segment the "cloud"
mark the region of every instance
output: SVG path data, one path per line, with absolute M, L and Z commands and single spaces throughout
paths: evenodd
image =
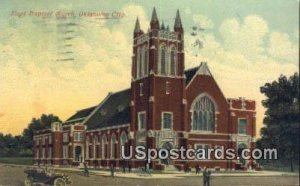
M 282 61 L 294 63 L 298 61 L 299 61 L 299 47 L 297 44 L 293 44 L 290 39 L 289 35 L 285 33 L 277 32 L 272 32 L 269 39 L 269 44 L 268 53 L 273 57 L 277 59 Z
M 225 20 L 221 25 L 219 31 L 223 38 L 224 48 L 233 51 L 238 52 L 248 57 L 255 57 L 262 54 L 265 50 L 263 44 L 263 40 L 269 30 L 267 22 L 259 16 L 255 15 L 249 15 L 244 20 L 230 19 Z
M 214 25 L 211 19 L 210 20 L 207 16 L 199 14 L 194 14 L 193 16 L 193 20 L 196 25 L 194 26 L 200 26 L 202 28 L 206 29 L 210 29 L 214 27 Z

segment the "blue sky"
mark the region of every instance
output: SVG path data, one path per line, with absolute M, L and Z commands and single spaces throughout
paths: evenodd
M 0 80 L 0 106 L 0 132 L 19 134 L 32 118 L 44 113 L 53 113 L 65 119 L 75 111 L 82 108 L 95 105 L 103 99 L 109 91 L 117 91 L 130 86 L 130 78 L 132 47 L 132 33 L 136 17 L 139 17 L 142 28 L 146 31 L 149 26 L 149 21 L 153 7 L 156 7 L 159 19 L 172 28 L 177 8 L 179 8 L 185 32 L 185 60 L 187 68 L 199 65 L 201 61 L 207 61 L 214 76 L 226 97 L 243 97 L 256 100 L 257 104 L 257 120 L 258 128 L 262 126 L 262 121 L 264 110 L 260 103 L 264 97 L 259 93 L 259 89 L 265 82 L 272 81 L 278 78 L 280 74 L 290 75 L 298 71 L 299 55 L 299 0 L 250 0 L 162 1 L 40 1 L 17 0 L 12 1 L 0 0 Z M 78 17 L 65 20 L 58 20 L 53 16 L 46 18 L 27 15 L 30 11 L 61 11 L 68 12 L 73 11 L 77 14 L 82 11 L 89 12 L 106 12 L 111 13 L 115 11 L 124 13 L 125 17 L 115 20 L 101 20 L 89 17 Z M 68 35 L 58 25 L 72 22 L 76 24 Z M 193 25 L 205 29 L 198 32 L 196 36 L 191 35 Z M 192 47 L 198 38 L 204 44 L 202 49 Z M 19 18 L 13 15 L 11 11 L 26 12 L 26 16 Z M 67 44 L 71 48 L 65 49 Z

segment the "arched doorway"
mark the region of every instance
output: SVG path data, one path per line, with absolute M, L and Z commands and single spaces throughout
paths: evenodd
M 75 161 L 82 162 L 83 162 L 82 151 L 82 147 L 80 146 L 76 146 L 75 149 Z
M 170 151 L 173 147 L 172 143 L 168 142 L 167 142 L 163 144 L 161 149 L 166 149 L 169 153 L 169 155 L 167 159 L 161 159 L 161 164 L 169 165 L 173 163 L 172 162 L 170 158 Z M 165 156 L 165 153 L 162 153 L 162 156 Z
M 242 156 L 242 151 L 247 148 L 247 145 L 244 143 L 240 143 L 238 146 L 238 151 L 239 163 L 243 164 L 241 165 L 246 165 L 246 161 Z

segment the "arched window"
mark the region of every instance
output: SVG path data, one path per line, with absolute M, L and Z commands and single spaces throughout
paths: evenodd
M 122 153 L 122 146 L 124 146 L 124 150 L 126 150 L 125 144 L 126 145 L 128 139 L 126 134 L 124 131 L 121 135 L 120 140 L 120 153 L 121 155 Z M 122 158 L 122 157 L 120 154 L 120 158 Z M 123 154 L 127 154 L 125 152 Z
M 96 135 L 94 136 L 93 149 L 93 156 L 95 160 L 98 156 L 98 147 L 97 149 L 98 141 L 98 136 Z
M 136 72 L 137 78 L 140 78 L 141 77 L 143 72 L 142 69 L 142 58 L 143 60 L 142 56 L 142 52 L 143 53 L 140 47 L 139 49 L 138 47 L 137 52 L 137 58 L 136 63 L 137 61 L 136 68 Z
M 106 157 L 106 150 L 107 138 L 105 134 L 102 136 L 101 145 L 101 155 L 102 159 L 105 159 Z
M 111 158 L 115 158 L 115 149 L 116 137 L 114 133 L 111 137 L 110 146 L 110 152 Z
M 90 158 L 89 148 L 90 140 L 89 136 L 86 136 L 86 159 L 90 159 Z
M 159 50 L 159 67 L 158 65 L 159 70 L 159 74 L 163 75 L 167 75 L 167 49 L 165 45 L 163 44 L 161 44 Z
M 171 75 L 175 76 L 176 74 L 176 69 L 177 61 L 176 63 L 177 57 L 177 52 L 175 47 L 173 47 L 175 46 L 171 47 L 170 58 L 170 75 Z
M 197 131 L 214 131 L 215 119 L 215 106 L 211 99 L 207 96 L 202 96 L 196 98 L 192 105 L 191 112 L 192 110 L 192 130 Z
M 146 47 L 144 47 L 143 52 L 143 76 L 147 75 L 148 73 L 148 51 Z

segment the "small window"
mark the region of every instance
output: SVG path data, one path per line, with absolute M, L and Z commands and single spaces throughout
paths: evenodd
M 100 114 L 101 116 L 105 116 L 107 112 L 106 109 L 101 109 Z
M 140 97 L 141 96 L 143 96 L 143 83 L 138 84 L 140 85 L 139 90 Z
M 74 141 L 82 141 L 83 139 L 82 133 L 80 132 L 75 132 L 74 135 Z
M 45 145 L 45 137 L 42 137 L 42 145 Z
M 238 122 L 238 133 L 241 134 L 246 134 L 247 132 L 246 133 L 247 124 L 247 120 L 245 119 L 239 119 Z
M 45 148 L 42 148 L 42 158 L 45 158 Z
M 49 148 L 48 151 L 48 158 L 52 158 L 52 148 Z
M 119 105 L 118 108 L 118 112 L 122 112 L 125 108 L 125 106 L 123 105 Z
M 169 112 L 163 112 L 162 115 L 162 129 L 172 129 L 173 118 L 173 114 Z
M 145 130 L 146 126 L 146 113 L 144 112 L 139 112 L 138 115 L 138 126 L 139 130 Z
M 69 134 L 67 133 L 63 133 L 63 142 L 69 142 Z
M 52 144 L 52 137 L 53 136 L 49 135 L 48 142 L 50 144 Z
M 67 159 L 68 157 L 68 149 L 69 151 L 68 147 L 69 149 L 68 145 L 64 145 L 63 148 L 63 159 Z
M 166 94 L 170 94 L 170 82 L 166 82 Z

